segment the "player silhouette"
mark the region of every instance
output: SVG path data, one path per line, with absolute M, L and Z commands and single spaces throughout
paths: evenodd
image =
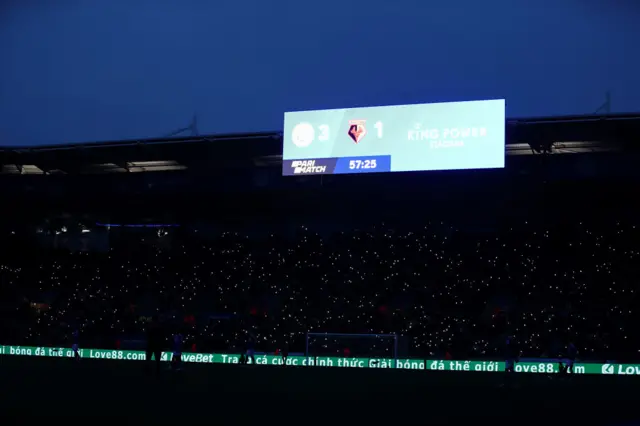
M 147 326 L 147 344 L 145 361 L 147 372 L 150 368 L 151 360 L 154 357 L 155 363 L 156 374 L 160 373 L 162 351 L 162 347 L 164 343 L 164 332 L 163 327 L 157 315 L 153 315 L 151 322 Z

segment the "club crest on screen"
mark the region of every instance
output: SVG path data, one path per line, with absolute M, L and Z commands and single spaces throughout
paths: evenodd
M 365 125 L 365 120 L 349 120 L 349 127 L 348 134 L 351 139 L 357 144 L 363 139 L 367 132 Z
M 311 124 L 306 122 L 302 122 L 295 126 L 292 132 L 292 142 L 298 147 L 303 148 L 309 146 L 313 141 L 315 137 L 315 132 L 314 128 Z

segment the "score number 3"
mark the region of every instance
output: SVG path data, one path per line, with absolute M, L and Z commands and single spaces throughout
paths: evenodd
M 330 133 L 329 132 L 329 126 L 325 124 L 321 125 L 318 128 L 320 132 L 318 139 L 321 141 L 327 141 L 329 138 Z

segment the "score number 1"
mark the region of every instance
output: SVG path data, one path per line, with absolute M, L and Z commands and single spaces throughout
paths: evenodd
M 374 128 L 377 130 L 377 134 L 378 138 L 382 138 L 383 136 L 383 123 L 380 121 L 379 121 L 374 124 Z

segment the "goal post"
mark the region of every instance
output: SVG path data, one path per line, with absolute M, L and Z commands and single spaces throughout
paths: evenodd
M 396 367 L 398 356 L 398 334 L 374 334 L 328 333 L 306 332 L 305 356 L 307 365 L 315 364 L 318 357 L 327 358 L 338 358 L 369 359 L 367 360 L 378 359 L 392 360 L 393 366 Z

